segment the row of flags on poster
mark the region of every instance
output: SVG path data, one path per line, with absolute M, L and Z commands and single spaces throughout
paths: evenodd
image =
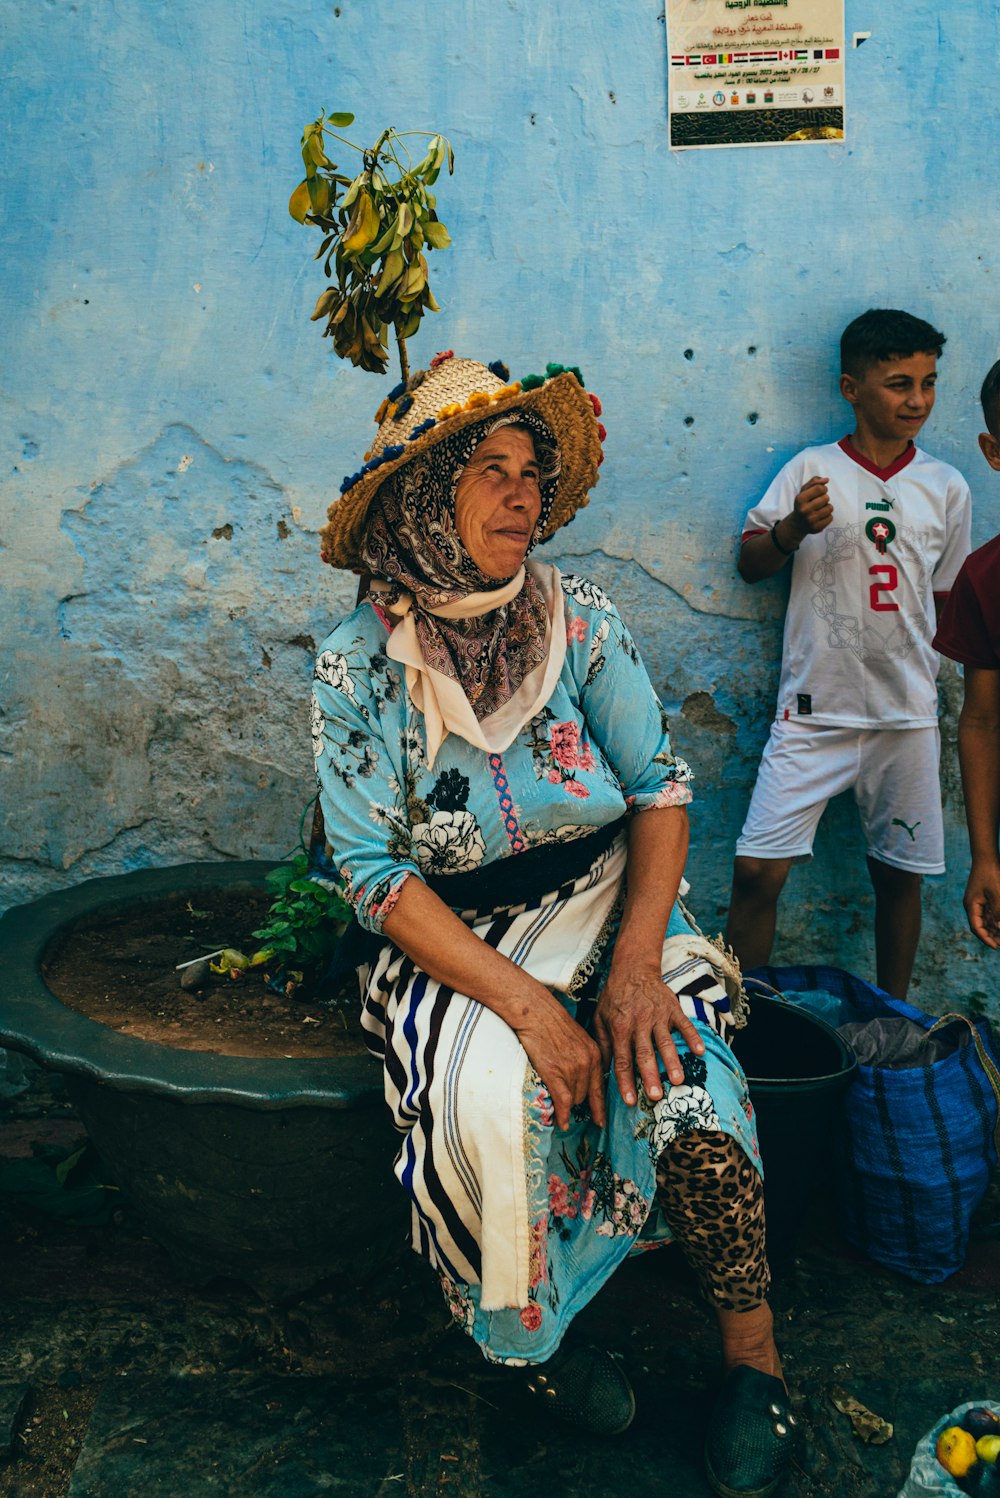
M 752 65 L 783 62 L 839 61 L 841 54 L 840 48 L 830 48 L 777 50 L 776 49 L 729 53 L 670 54 L 670 66 L 680 68 L 747 64 Z

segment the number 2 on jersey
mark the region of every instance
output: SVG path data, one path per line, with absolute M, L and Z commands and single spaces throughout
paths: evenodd
M 876 611 L 899 611 L 898 602 L 882 599 L 879 595 L 895 591 L 898 586 L 898 572 L 896 566 L 888 563 L 869 567 L 869 576 L 876 580 L 870 584 L 870 607 Z

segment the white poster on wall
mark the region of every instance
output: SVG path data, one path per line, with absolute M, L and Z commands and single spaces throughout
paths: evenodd
M 827 142 L 844 139 L 845 30 L 843 0 L 667 0 L 668 100 L 671 149 Z

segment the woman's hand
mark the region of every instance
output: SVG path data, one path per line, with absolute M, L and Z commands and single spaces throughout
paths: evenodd
M 546 990 L 547 1002 L 533 1006 L 530 1017 L 514 1027 L 521 1044 L 551 1097 L 557 1129 L 564 1130 L 569 1127 L 571 1108 L 577 1104 L 588 1103 L 594 1122 L 603 1129 L 606 1121 L 603 1066 L 599 1046 Z
M 469 994 L 500 1017 L 514 1031 L 552 1099 L 557 1127 L 567 1129 L 573 1105 L 588 1102 L 595 1122 L 603 1128 L 606 1118 L 603 1071 L 598 1046 L 545 986 L 477 936 L 422 881 L 409 877 L 383 926 L 384 933 L 433 978 L 455 992 Z
M 671 1032 L 679 1032 L 694 1054 L 702 1054 L 705 1048 L 694 1023 L 684 1014 L 677 996 L 663 980 L 657 966 L 651 965 L 644 968 L 632 968 L 626 973 L 612 971 L 598 1002 L 595 1018 L 595 1031 L 605 1067 L 613 1069 L 624 1102 L 630 1107 L 636 1103 L 636 1069 L 647 1096 L 655 1101 L 663 1096 L 657 1053 L 663 1062 L 672 1084 L 683 1084 L 684 1073 Z

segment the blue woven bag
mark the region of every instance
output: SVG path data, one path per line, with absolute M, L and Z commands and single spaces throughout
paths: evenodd
M 972 1214 L 984 1196 L 1000 1149 L 1000 1069 L 995 1040 L 987 1022 L 952 1014 L 940 1018 L 924 1012 L 839 969 L 826 967 L 761 968 L 746 976 L 759 978 L 807 1008 L 810 990 L 823 990 L 843 1000 L 842 1022 L 904 1017 L 932 1033 L 954 1022 L 968 1027 L 972 1040 L 930 1065 L 899 1069 L 860 1064 L 844 1097 L 844 1135 L 837 1150 L 840 1219 L 847 1240 L 875 1261 L 921 1283 L 938 1283 L 961 1268 L 966 1258 Z

